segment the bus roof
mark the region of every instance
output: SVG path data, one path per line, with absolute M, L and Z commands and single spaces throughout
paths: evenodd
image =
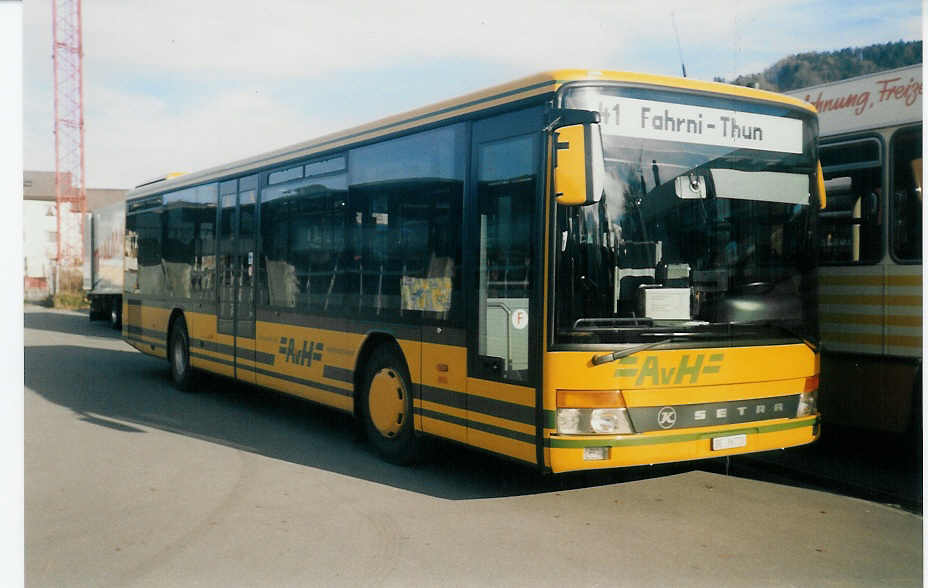
M 356 143 L 438 122 L 470 113 L 553 92 L 565 84 L 578 81 L 602 81 L 621 82 L 688 90 L 785 104 L 815 113 L 815 108 L 806 102 L 789 96 L 741 86 L 683 78 L 606 70 L 563 69 L 543 72 L 399 114 L 248 158 L 157 182 L 138 186 L 128 194 L 127 198 L 135 198 L 193 185 L 231 175 L 243 174 L 269 166 L 351 145 Z

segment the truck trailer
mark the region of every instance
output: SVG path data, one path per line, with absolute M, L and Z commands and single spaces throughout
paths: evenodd
M 84 225 L 84 289 L 90 304 L 89 320 L 107 320 L 114 329 L 120 328 L 122 319 L 123 268 L 125 221 L 125 202 L 117 202 L 87 213 Z

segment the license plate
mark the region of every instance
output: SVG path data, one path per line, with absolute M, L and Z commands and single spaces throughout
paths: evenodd
M 736 435 L 713 438 L 712 441 L 712 450 L 715 451 L 742 447 L 746 446 L 746 434 Z

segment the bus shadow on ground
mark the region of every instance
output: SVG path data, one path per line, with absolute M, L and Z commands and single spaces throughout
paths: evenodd
M 25 386 L 51 402 L 72 409 L 77 420 L 134 435 L 145 433 L 145 427 L 168 431 L 281 460 L 438 497 L 453 500 L 523 495 L 631 481 L 690 471 L 698 466 L 681 464 L 545 477 L 530 467 L 436 439 L 425 438 L 428 449 L 422 462 L 410 467 L 395 466 L 382 461 L 362 437 L 352 416 L 297 398 L 214 376 L 198 375 L 194 393 L 180 393 L 171 385 L 167 363 L 133 351 L 62 345 L 25 347 Z

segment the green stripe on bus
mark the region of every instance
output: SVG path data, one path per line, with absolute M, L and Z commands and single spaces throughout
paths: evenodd
M 706 439 L 710 439 L 714 437 L 743 434 L 764 433 L 776 432 L 805 427 L 813 427 L 817 422 L 818 418 L 810 420 L 793 420 L 781 423 L 728 430 L 718 430 L 662 436 L 632 437 L 617 439 L 610 438 L 574 440 L 551 437 L 546 440 L 546 446 L 553 448 L 575 448 L 608 446 L 615 447 L 623 447 L 675 443 Z
M 552 429 L 556 429 L 556 411 L 550 410 L 544 410 L 544 424 L 545 428 Z

